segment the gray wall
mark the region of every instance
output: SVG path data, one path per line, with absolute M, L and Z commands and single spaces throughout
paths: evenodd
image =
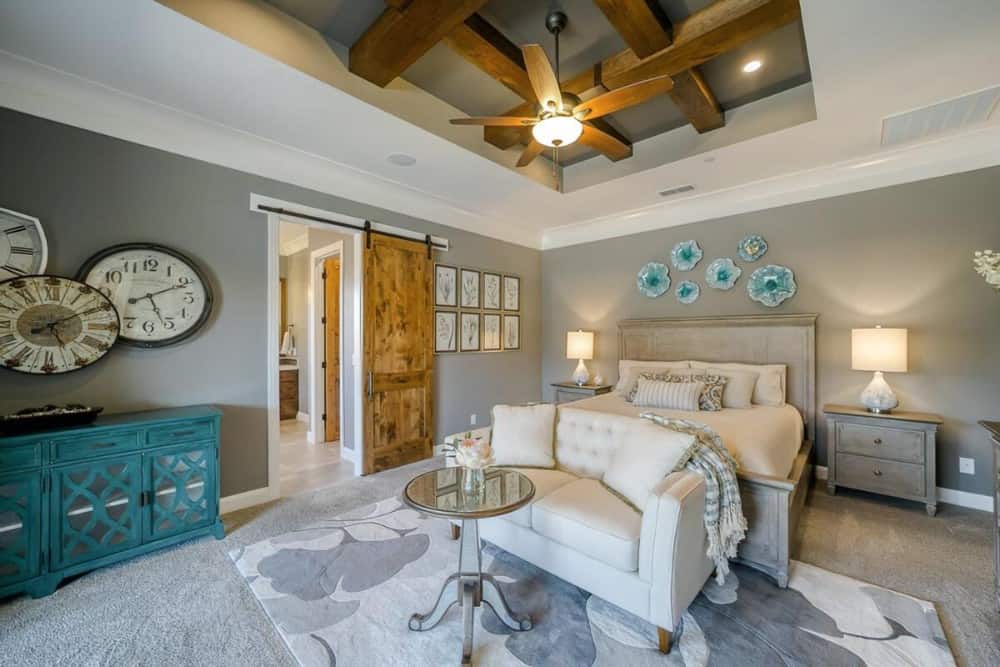
M 298 379 L 298 411 L 306 414 L 310 413 L 309 398 L 309 378 L 310 360 L 308 338 L 308 322 L 310 275 L 310 252 L 308 248 L 282 258 L 287 263 L 286 284 L 287 305 L 286 316 L 286 325 L 294 326 L 292 330 L 295 341 L 296 355 L 299 370 Z
M 545 314 L 543 349 L 543 392 L 551 398 L 548 383 L 568 378 L 576 362 L 565 360 L 565 334 L 578 327 L 596 331 L 595 360 L 589 365 L 611 379 L 617 378 L 616 321 L 636 317 L 818 312 L 817 337 L 817 403 L 854 403 L 872 374 L 850 371 L 850 328 L 879 324 L 909 328 L 910 373 L 887 375 L 905 409 L 937 412 L 945 418 L 938 449 L 938 485 L 987 495 L 992 488 L 991 449 L 975 420 L 1000 417 L 1000 299 L 971 268 L 973 250 L 1000 247 L 1000 167 L 974 172 L 549 251 L 543 254 L 542 310 Z M 685 239 L 697 239 L 706 256 L 690 274 L 670 270 L 674 281 L 690 276 L 702 285 L 701 299 L 691 306 L 679 305 L 671 292 L 655 300 L 640 296 L 635 286 L 636 271 L 648 260 L 668 263 L 672 244 Z M 795 273 L 799 294 L 774 310 L 751 302 L 744 291 L 750 268 L 768 262 L 788 265 Z M 709 260 L 730 255 L 745 267 L 743 276 L 731 292 L 707 289 L 703 271 Z M 736 256 L 737 241 L 750 232 L 761 233 L 771 246 L 765 258 L 748 266 Z M 975 477 L 958 473 L 958 456 L 975 458 Z M 819 421 L 818 463 L 826 462 L 825 423 Z
M 465 428 L 473 411 L 485 422 L 490 407 L 497 402 L 537 400 L 540 394 L 540 252 L 237 171 L 223 168 L 0 108 L 0 206 L 40 217 L 49 240 L 51 273 L 73 276 L 86 258 L 104 247 L 133 240 L 168 244 L 192 256 L 206 269 L 217 296 L 215 312 L 203 332 L 181 345 L 153 351 L 117 347 L 95 366 L 60 377 L 35 377 L 0 371 L 0 410 L 9 411 L 43 403 L 76 401 L 102 406 L 109 412 L 198 403 L 213 403 L 224 409 L 221 462 L 223 496 L 266 485 L 266 226 L 264 216 L 248 211 L 251 192 L 447 237 L 454 249 L 442 255 L 445 262 L 498 269 L 522 275 L 523 350 L 515 352 L 445 356 L 439 359 L 436 392 L 436 430 L 438 436 Z

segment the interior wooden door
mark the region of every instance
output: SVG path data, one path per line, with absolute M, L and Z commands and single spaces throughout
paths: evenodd
M 340 440 L 341 435 L 340 422 L 340 370 L 341 365 L 340 356 L 340 324 L 341 260 L 339 256 L 325 259 L 323 268 L 325 299 L 324 304 L 325 369 L 325 441 L 330 442 Z
M 365 438 L 363 469 L 365 475 L 432 456 L 433 418 L 432 266 L 427 244 L 373 234 L 365 251 L 364 270 L 364 367 L 366 386 L 364 417 Z

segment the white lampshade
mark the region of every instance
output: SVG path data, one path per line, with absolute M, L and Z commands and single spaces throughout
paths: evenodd
M 907 372 L 907 329 L 901 328 L 876 328 L 852 329 L 852 369 L 864 371 Z
M 553 116 L 544 119 L 533 126 L 532 135 L 541 144 L 551 147 L 565 147 L 577 141 L 582 134 L 583 128 L 582 123 L 572 116 Z
M 566 358 L 570 359 L 589 360 L 593 359 L 593 346 L 594 336 L 593 332 L 579 330 L 574 332 L 567 332 L 567 347 Z

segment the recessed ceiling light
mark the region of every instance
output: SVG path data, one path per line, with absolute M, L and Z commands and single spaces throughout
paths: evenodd
M 393 153 L 386 157 L 388 162 L 397 166 L 408 167 L 412 166 L 417 162 L 416 158 L 410 155 L 401 153 Z
M 762 66 L 762 62 L 759 60 L 752 60 L 742 65 L 743 72 L 748 73 L 752 73 L 758 71 Z

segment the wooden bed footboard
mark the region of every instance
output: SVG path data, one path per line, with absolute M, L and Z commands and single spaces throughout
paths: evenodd
M 741 544 L 737 561 L 766 573 L 775 579 L 780 588 L 787 588 L 790 559 L 796 546 L 797 526 L 812 477 L 813 466 L 810 462 L 812 442 L 804 441 L 793 463 L 792 469 L 787 479 L 749 473 L 739 473 L 739 478 L 743 510 L 749 526 L 745 541 Z

